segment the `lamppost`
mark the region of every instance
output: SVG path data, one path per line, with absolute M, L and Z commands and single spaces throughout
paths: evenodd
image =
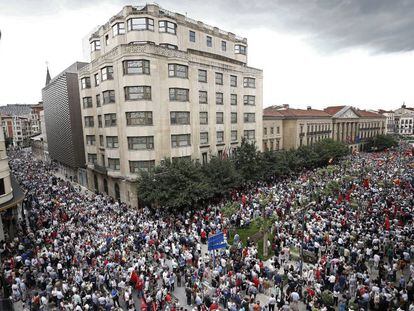
M 302 279 L 303 268 L 303 264 L 304 250 L 303 248 L 305 236 L 306 223 L 305 225 L 305 214 L 312 205 L 313 207 L 316 203 L 317 202 L 313 201 L 309 203 L 302 209 L 301 221 L 302 223 L 302 239 L 301 244 L 300 263 L 300 279 Z

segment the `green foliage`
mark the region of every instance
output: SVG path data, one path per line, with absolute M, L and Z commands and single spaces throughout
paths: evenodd
M 398 146 L 398 141 L 391 135 L 387 135 L 383 134 L 385 135 L 379 135 L 369 139 L 365 147 L 367 151 L 382 151 L 388 148 L 394 147 Z
M 221 209 L 221 213 L 227 218 L 229 218 L 233 215 L 236 214 L 239 208 L 238 204 L 235 202 L 227 202 L 225 206 Z
M 324 304 L 329 306 L 333 306 L 334 304 L 334 300 L 332 292 L 328 290 L 326 290 L 322 292 L 321 297 Z
M 252 182 L 259 180 L 262 176 L 262 168 L 263 170 L 262 162 L 262 158 L 261 154 L 257 150 L 255 144 L 243 138 L 240 146 L 237 150 L 237 152 L 234 158 L 235 167 L 239 172 L 243 182 L 247 183 Z
M 241 178 L 238 172 L 236 171 L 234 163 L 229 159 L 224 159 L 222 160 L 216 157 L 212 157 L 210 162 L 202 166 L 202 172 L 208 184 L 209 188 L 209 192 L 208 196 L 213 197 L 218 195 L 222 195 L 228 193 L 232 189 L 239 186 L 241 182 Z
M 333 181 L 328 182 L 325 187 L 324 192 L 325 195 L 333 195 L 333 194 L 338 192 L 340 188 L 340 184 L 336 181 L 333 180 Z

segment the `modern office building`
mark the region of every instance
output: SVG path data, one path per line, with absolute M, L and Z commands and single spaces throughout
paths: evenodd
M 262 71 L 247 66 L 247 39 L 191 19 L 183 15 L 165 10 L 154 4 L 149 4 L 143 7 L 126 6 L 90 37 L 91 53 L 91 63 L 80 71 L 79 77 L 85 145 L 86 160 L 88 164 L 88 187 L 134 205 L 138 205 L 135 182 L 139 171 L 149 169 L 165 158 L 190 158 L 205 163 L 211 156 L 224 154 L 240 145 L 242 137 L 258 142 L 258 149 L 262 148 Z
M 87 63 L 76 62 L 52 79 L 46 79 L 49 83 L 42 89 L 42 93 L 48 149 L 50 158 L 58 163 L 61 173 L 68 178 L 81 184 L 86 185 L 85 155 L 84 150 L 82 125 L 78 79 L 78 71 Z

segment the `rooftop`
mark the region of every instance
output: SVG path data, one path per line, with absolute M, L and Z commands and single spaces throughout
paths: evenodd
M 309 106 L 308 109 L 299 109 L 289 108 L 289 106 L 285 105 L 283 106 L 273 106 L 265 108 L 263 114 L 264 116 L 268 116 L 293 117 L 330 117 L 331 115 L 321 110 L 313 109 Z

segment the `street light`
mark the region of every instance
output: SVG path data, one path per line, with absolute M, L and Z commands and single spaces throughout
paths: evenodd
M 316 203 L 317 202 L 313 201 L 309 203 L 302 209 L 302 239 L 301 244 L 300 263 L 300 279 L 302 279 L 303 267 L 303 262 L 304 252 L 303 247 L 304 243 L 305 231 L 306 226 L 305 223 L 305 212 L 312 206 L 316 205 Z

